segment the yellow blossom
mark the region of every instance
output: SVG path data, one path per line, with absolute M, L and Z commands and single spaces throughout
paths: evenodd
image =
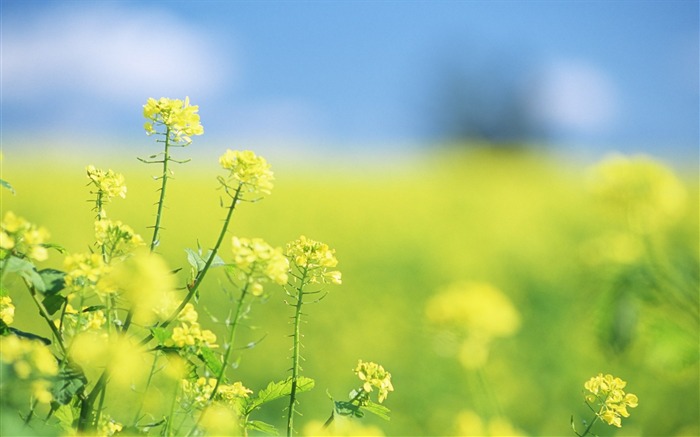
M 638 399 L 636 395 L 623 391 L 627 383 L 621 379 L 608 374 L 604 375 L 601 373 L 596 376 L 591 378 L 584 383 L 584 387 L 590 394 L 585 396 L 585 400 L 594 410 L 598 407 L 597 415 L 608 424 L 621 428 L 621 417 L 629 417 L 628 407 L 633 408 L 638 405 Z
M 109 202 L 112 198 L 117 197 L 126 198 L 127 189 L 123 175 L 115 172 L 110 169 L 106 171 L 95 168 L 92 164 L 86 167 L 87 176 L 90 180 L 97 190 L 95 194 L 99 194 L 103 203 Z
M 368 393 L 372 392 L 373 388 L 377 388 L 379 392 L 378 398 L 378 402 L 381 403 L 387 398 L 389 392 L 394 390 L 391 380 L 391 374 L 383 368 L 384 367 L 373 362 L 366 362 L 359 360 L 357 366 L 354 371 L 362 382 L 362 389 Z
M 286 252 L 286 256 L 298 271 L 299 276 L 295 275 L 295 280 L 302 280 L 307 283 L 324 283 L 337 285 L 342 283 L 342 277 L 341 272 L 328 269 L 337 266 L 338 262 L 335 256 L 335 250 L 330 249 L 328 245 L 308 238 L 302 235 L 295 241 L 288 243 Z
M 103 247 L 105 252 L 111 258 L 123 255 L 137 248 L 146 245 L 141 236 L 135 233 L 132 228 L 124 224 L 120 221 L 114 221 L 105 219 L 95 221 L 95 238 L 98 247 Z
M 47 230 L 43 227 L 39 227 L 16 215 L 11 211 L 7 211 L 4 216 L 0 226 L 0 258 L 6 257 L 10 252 L 16 256 L 28 258 L 35 261 L 45 261 L 48 257 L 48 252 L 44 245 L 50 236 Z
M 169 135 L 171 140 L 178 142 L 191 143 L 191 136 L 202 135 L 204 131 L 200 122 L 200 118 L 197 105 L 190 105 L 188 96 L 184 101 L 177 99 L 172 99 L 163 97 L 158 100 L 153 98 L 149 98 L 144 106 L 143 115 L 148 121 L 143 125 L 148 135 L 156 133 L 165 134 Z M 157 132 L 156 126 L 165 126 L 166 132 Z
M 15 308 L 12 303 L 12 299 L 8 296 L 0 296 L 0 319 L 7 325 L 13 324 L 14 319 Z
M 226 185 L 234 189 L 241 188 L 242 192 L 254 195 L 270 195 L 273 187 L 274 176 L 270 166 L 265 159 L 248 150 L 244 151 L 232 150 L 228 149 L 218 160 L 222 168 L 229 171 L 227 179 Z
M 57 360 L 46 346 L 41 342 L 22 338 L 12 335 L 0 337 L 0 363 L 11 368 L 17 379 L 30 381 L 32 393 L 36 400 L 42 403 L 49 403 L 52 399 L 49 379 L 58 374 L 58 365 Z M 8 382 L 14 381 L 14 378 L 8 378 Z
M 250 285 L 250 290 L 253 295 L 262 295 L 264 284 L 270 281 L 282 285 L 287 283 L 289 263 L 281 248 L 274 248 L 260 238 L 253 239 L 232 237 L 232 252 L 233 256 L 232 271 L 235 278 Z

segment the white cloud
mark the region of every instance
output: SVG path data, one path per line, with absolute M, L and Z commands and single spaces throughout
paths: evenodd
M 116 102 L 131 101 L 153 95 L 211 95 L 231 79 L 233 54 L 217 46 L 213 36 L 161 10 L 144 8 L 133 10 L 118 7 L 113 3 L 102 3 L 94 7 L 84 7 L 84 3 L 80 8 L 60 9 L 46 9 L 41 13 L 24 21 L 4 19 L 2 46 L 2 88 L 4 101 L 25 102 L 58 95 L 90 96 Z
M 603 70 L 589 63 L 578 61 L 560 61 L 547 67 L 535 92 L 532 104 L 536 116 L 549 125 L 559 129 L 569 129 L 585 133 L 592 133 L 600 131 L 611 124 L 617 115 L 618 105 L 617 93 L 612 81 Z

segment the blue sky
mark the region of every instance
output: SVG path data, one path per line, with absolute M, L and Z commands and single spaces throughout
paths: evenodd
M 472 88 L 494 90 L 514 88 L 526 91 L 528 112 L 547 131 L 546 140 L 564 147 L 597 150 L 613 149 L 697 158 L 699 127 L 699 10 L 697 1 L 312 1 L 58 1 L 2 0 L 2 147 L 11 147 L 22 138 L 43 137 L 78 143 L 94 137 L 141 138 L 141 107 L 148 96 L 188 97 L 199 106 L 206 134 L 213 141 L 254 144 L 273 143 L 279 147 L 354 148 L 431 144 L 439 141 L 439 94 L 447 70 L 471 73 Z M 476 100 L 465 105 L 478 112 L 482 103 Z

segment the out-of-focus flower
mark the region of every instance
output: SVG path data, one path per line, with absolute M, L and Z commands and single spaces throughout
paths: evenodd
M 271 281 L 280 285 L 287 284 L 289 263 L 281 248 L 274 248 L 263 240 L 258 238 L 249 239 L 245 238 L 233 237 L 232 242 L 233 264 L 232 263 L 234 277 L 249 284 L 253 295 L 262 295 L 264 283 Z
M 362 436 L 371 437 L 369 436 L 380 437 L 385 435 L 381 429 L 374 425 L 368 425 L 352 418 L 337 415 L 329 426 L 325 426 L 322 421 L 313 420 L 306 423 L 303 429 L 302 435 L 309 436 L 342 436 L 347 437 Z
M 287 244 L 286 255 L 289 260 L 296 268 L 300 276 L 293 275 L 295 281 L 302 281 L 305 283 L 317 283 L 334 284 L 338 285 L 342 283 L 342 275 L 338 270 L 328 270 L 338 265 L 338 262 L 335 256 L 335 250 L 329 248 L 327 244 L 312 240 L 302 235 L 296 240 Z
M 273 187 L 274 176 L 271 167 L 263 157 L 257 155 L 253 152 L 248 150 L 244 151 L 232 150 L 228 149 L 218 160 L 222 168 L 229 171 L 228 177 L 224 179 L 226 185 L 234 189 L 241 187 L 242 192 L 254 195 L 270 195 Z
M 144 106 L 143 115 L 148 121 L 143 125 L 148 135 L 157 134 L 162 134 L 169 135 L 171 139 L 178 143 L 182 142 L 187 144 L 191 143 L 191 136 L 199 135 L 203 135 L 203 128 L 200 122 L 200 118 L 197 105 L 190 105 L 188 96 L 184 101 L 177 99 L 172 99 L 163 97 L 158 100 L 153 98 L 149 98 Z M 166 132 L 158 132 L 157 126 L 165 126 Z
M 585 400 L 592 409 L 598 408 L 597 415 L 608 424 L 621 428 L 621 417 L 630 417 L 627 408 L 637 407 L 638 403 L 638 399 L 636 395 L 629 393 L 625 393 L 624 389 L 626 385 L 626 381 L 608 374 L 604 375 L 601 373 L 596 376 L 591 378 L 584 383 L 584 388 L 591 394 L 585 395 Z
M 0 337 L 0 363 L 4 366 L 8 366 L 18 379 L 31 381 L 32 394 L 39 402 L 46 403 L 51 402 L 52 398 L 50 391 L 50 379 L 58 374 L 58 364 L 56 359 L 47 347 L 42 342 L 24 339 L 13 335 Z
M 7 325 L 13 324 L 14 319 L 15 308 L 12 303 L 12 299 L 8 296 L 0 296 L 0 319 Z
M 526 435 L 523 432 L 515 428 L 506 418 L 500 417 L 494 417 L 489 420 L 485 420 L 472 410 L 463 410 L 458 414 L 456 419 L 457 435 L 464 436 L 508 436 L 517 437 Z
M 87 254 L 72 254 L 67 256 L 64 260 L 64 266 L 66 273 L 64 280 L 67 289 L 76 292 L 80 292 L 90 288 L 100 295 L 114 293 L 118 291 L 110 280 L 105 278 L 111 271 L 111 267 L 104 262 L 102 256 L 96 253 L 89 253 Z
M 374 387 L 378 389 L 378 400 L 381 404 L 387 397 L 389 392 L 394 390 L 391 380 L 391 374 L 384 369 L 384 367 L 373 362 L 365 362 L 359 359 L 357 367 L 353 370 L 362 382 L 362 389 L 367 393 L 371 393 Z
M 25 257 L 35 261 L 45 261 L 48 257 L 48 252 L 44 244 L 50 235 L 45 228 L 39 227 L 16 215 L 11 211 L 7 211 L 4 216 L 0 226 L 0 259 L 7 257 L 10 254 L 20 257 Z
M 101 202 L 105 203 L 109 202 L 112 198 L 117 197 L 126 198 L 127 189 L 123 175 L 115 172 L 110 169 L 106 171 L 96 168 L 92 165 L 89 165 L 86 169 L 88 177 L 97 190 L 96 194 L 101 195 Z
M 592 194 L 598 198 L 610 212 L 617 216 L 635 232 L 651 232 L 675 223 L 683 214 L 686 204 L 686 193 L 683 185 L 669 168 L 646 156 L 627 157 L 616 154 L 604 160 L 591 170 L 590 187 Z

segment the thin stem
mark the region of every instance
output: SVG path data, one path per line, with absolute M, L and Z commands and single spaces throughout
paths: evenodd
M 287 436 L 291 437 L 293 433 L 293 423 L 296 412 L 296 402 L 297 381 L 299 374 L 300 368 L 299 364 L 300 360 L 300 340 L 301 336 L 300 329 L 300 325 L 302 313 L 301 311 L 303 304 L 303 288 L 308 268 L 305 268 L 302 276 L 300 285 L 297 289 L 294 320 L 293 349 L 292 361 L 293 361 L 291 382 L 290 399 L 288 410 L 287 427 Z
M 217 376 L 215 385 L 210 395 L 206 405 L 192 429 L 189 431 L 188 436 L 192 435 L 199 425 L 207 410 L 217 393 L 225 374 L 233 348 L 236 330 L 242 311 L 243 303 L 247 293 L 250 282 L 246 281 L 246 283 L 242 290 L 241 297 L 237 304 L 234 317 L 232 323 L 221 369 Z
M 166 427 L 164 431 L 164 434 L 166 437 L 171 435 L 172 422 L 174 421 L 174 414 L 177 396 L 180 388 L 179 382 L 176 382 L 175 387 L 174 395 L 173 395 L 169 413 L 168 418 L 166 422 Z
M 230 205 L 220 233 L 214 247 L 203 268 L 197 275 L 192 284 L 188 284 L 188 293 L 174 312 L 158 326 L 164 328 L 172 323 L 195 294 L 211 266 L 218 252 L 231 221 L 232 216 L 239 199 L 242 188 L 242 184 L 240 184 L 235 192 Z M 145 345 L 153 338 L 153 334 L 151 333 L 140 342 L 141 345 Z M 125 322 L 125 330 L 129 327 Z
M 168 166 L 170 159 L 169 151 L 170 143 L 170 129 L 167 125 L 166 128 L 164 145 L 163 172 L 161 177 L 162 181 L 156 216 L 156 220 L 152 239 L 149 250 L 154 251 L 159 242 L 159 234 L 161 227 L 161 223 L 163 211 L 166 190 L 167 180 L 169 179 L 168 172 Z
M 133 423 L 132 427 L 135 428 L 140 420 L 140 415 L 144 405 L 145 401 L 146 394 L 149 388 L 152 381 L 153 376 L 155 373 L 156 366 L 159 356 L 159 352 L 154 350 L 153 362 L 148 376 L 144 390 L 144 394 L 145 395 L 141 396 L 141 401 L 139 406 L 134 417 Z

